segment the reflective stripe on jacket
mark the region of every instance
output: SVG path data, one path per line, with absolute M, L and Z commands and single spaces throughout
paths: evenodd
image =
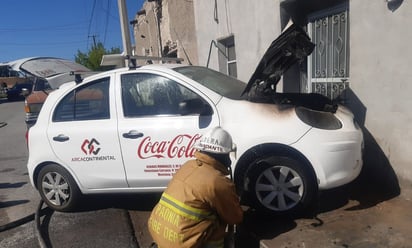
M 241 222 L 243 217 L 243 213 L 239 203 L 239 198 L 236 193 L 234 184 L 227 178 L 228 170 L 221 164 L 211 157 L 199 152 L 195 152 L 195 160 L 190 160 L 183 165 L 173 177 L 158 203 L 153 210 L 149 219 L 148 224 L 149 230 L 155 242 L 162 248 L 185 247 L 199 247 L 222 248 L 227 224 L 236 224 Z

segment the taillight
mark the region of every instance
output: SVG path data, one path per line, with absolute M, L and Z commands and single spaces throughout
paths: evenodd
M 30 111 L 30 109 L 28 105 L 27 100 L 25 100 L 24 108 L 25 112 L 25 113 L 29 113 Z

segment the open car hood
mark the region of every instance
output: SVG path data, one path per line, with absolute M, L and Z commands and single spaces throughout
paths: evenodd
M 248 93 L 252 88 L 264 82 L 266 88 L 275 88 L 281 77 L 291 66 L 298 62 L 302 62 L 307 56 L 311 54 L 315 46 L 310 40 L 310 39 L 306 32 L 300 27 L 294 24 L 292 24 L 277 38 L 273 41 L 263 56 L 247 84 L 242 94 Z
M 50 85 L 53 89 L 58 88 L 62 84 L 70 81 L 74 81 L 75 77 L 71 74 L 76 73 L 84 74 L 92 72 L 91 70 L 84 66 L 73 61 L 68 60 L 59 58 L 47 57 L 34 57 L 30 58 L 26 58 L 14 61 L 8 63 L 12 70 L 19 71 L 38 77 L 43 78 L 48 81 Z
M 315 45 L 311 42 L 309 37 L 305 31 L 299 26 L 292 24 L 276 39 L 272 42 L 262 58 L 247 84 L 242 94 L 247 93 L 249 101 L 258 102 L 293 105 L 306 107 L 317 111 L 336 112 L 338 106 L 335 101 L 323 95 L 315 93 L 276 93 L 276 86 L 283 74 L 294 64 L 303 62 L 306 57 L 311 54 L 314 49 Z

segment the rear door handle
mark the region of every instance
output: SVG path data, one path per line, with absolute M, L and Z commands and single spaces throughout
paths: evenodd
M 136 139 L 142 137 L 143 137 L 143 133 L 139 132 L 135 130 L 131 130 L 127 133 L 123 133 L 123 137 L 125 138 L 132 139 Z
M 60 134 L 54 137 L 53 138 L 54 141 L 60 142 L 64 142 L 69 140 L 69 137 L 63 134 Z

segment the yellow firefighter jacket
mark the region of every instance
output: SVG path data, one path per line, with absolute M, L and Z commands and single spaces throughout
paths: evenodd
M 227 224 L 237 224 L 241 222 L 243 217 L 243 212 L 240 206 L 239 199 L 236 193 L 234 184 L 226 176 L 230 173 L 222 164 L 206 154 L 196 151 L 195 156 L 196 159 L 186 162 L 173 177 L 164 193 L 163 193 L 159 202 L 154 208 L 148 221 L 148 227 L 152 237 L 160 248 L 211 247 L 223 247 L 223 241 Z

